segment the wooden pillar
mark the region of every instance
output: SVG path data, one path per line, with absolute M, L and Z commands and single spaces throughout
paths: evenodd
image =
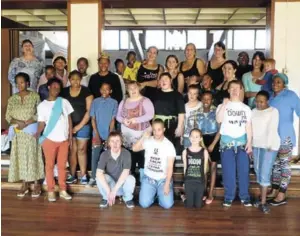
M 104 24 L 104 13 L 101 0 L 69 0 L 68 3 L 68 35 L 69 39 L 68 48 L 68 67 L 72 70 L 77 68 L 76 64 L 78 57 L 86 57 L 89 61 L 90 66 L 88 73 L 94 73 L 98 70 L 97 59 L 102 49 L 102 36 Z

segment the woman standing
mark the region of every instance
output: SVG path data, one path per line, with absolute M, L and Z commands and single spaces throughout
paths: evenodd
M 212 87 L 215 88 L 217 87 L 224 81 L 223 70 L 222 68 L 224 63 L 226 60 L 226 48 L 224 43 L 220 41 L 214 44 L 214 53 L 212 59 L 208 62 L 207 67 L 207 73 L 208 73 L 212 76 L 213 82 Z
M 67 179 L 66 183 L 74 183 L 77 181 L 75 177 L 77 163 L 79 163 L 81 174 L 80 184 L 87 184 L 87 178 L 86 174 L 87 164 L 87 143 L 91 136 L 91 126 L 89 122 L 90 118 L 90 110 L 91 104 L 93 100 L 93 96 L 87 87 L 81 85 L 82 74 L 78 71 L 74 70 L 69 75 L 70 87 L 63 89 L 62 93 L 62 97 L 68 100 L 73 107 L 74 111 L 71 115 L 73 126 L 73 138 L 70 159 L 70 175 Z
M 14 94 L 18 92 L 18 90 L 15 82 L 15 78 L 18 73 L 21 72 L 28 74 L 30 79 L 30 89 L 33 91 L 37 91 L 37 89 L 38 81 L 42 73 L 43 69 L 43 64 L 36 58 L 34 54 L 34 50 L 32 42 L 28 39 L 24 39 L 22 43 L 22 49 L 23 55 L 22 57 L 13 59 L 11 63 L 10 64 L 8 74 L 8 79 L 12 86 L 12 93 Z
M 40 101 L 39 95 L 37 93 L 29 91 L 28 88 L 30 84 L 30 78 L 28 74 L 20 72 L 15 77 L 16 88 L 20 91 L 9 98 L 6 114 L 6 119 L 10 126 L 9 135 L 12 140 L 12 143 L 10 157 L 10 163 L 8 179 L 9 182 L 16 182 L 21 180 L 23 181 L 22 186 L 17 195 L 19 197 L 23 197 L 29 192 L 29 182 L 34 182 L 34 189 L 32 192 L 32 197 L 38 197 L 41 192 L 41 188 L 37 181 L 44 177 L 44 167 L 42 157 L 41 147 L 35 137 L 37 130 L 37 107 Z
M 143 95 L 151 100 L 155 99 L 154 98 L 154 94 L 156 93 L 157 85 L 157 81 L 159 77 L 159 76 L 163 71 L 163 67 L 156 62 L 157 57 L 158 53 L 158 49 L 153 46 L 148 48 L 147 53 L 147 58 L 144 62 L 140 67 L 137 73 L 137 82 L 139 82 L 142 90 Z
M 154 104 L 155 112 L 155 119 L 160 119 L 164 122 L 165 126 L 165 135 L 174 145 L 178 154 L 180 151 L 180 138 L 183 134 L 184 124 L 185 110 L 185 106 L 183 96 L 177 91 L 173 91 L 171 83 L 172 79 L 171 75 L 167 72 L 160 74 L 159 84 L 161 89 L 157 91 L 155 98 Z
M 288 82 L 288 78 L 285 74 L 280 73 L 273 75 L 273 83 L 272 87 L 274 92 L 269 101 L 269 105 L 277 109 L 279 113 L 279 134 L 281 142 L 276 160 L 275 161 L 273 169 L 272 182 L 272 193 L 268 196 L 273 198 L 269 203 L 274 206 L 282 205 L 287 203 L 286 198 L 286 191 L 291 178 L 291 171 L 289 162 L 292 157 L 292 150 L 296 143 L 295 131 L 293 126 L 294 118 L 294 112 L 296 112 L 297 116 L 300 117 L 300 100 L 296 93 L 288 89 L 287 88 Z
M 266 203 L 267 187 L 271 185 L 270 180 L 271 178 L 272 168 L 276 158 L 280 144 L 280 138 L 278 132 L 279 115 L 278 110 L 274 108 L 269 106 L 268 102 L 269 98 L 269 93 L 265 91 L 259 91 L 256 97 L 256 109 L 253 109 L 252 114 L 253 141 L 252 142 L 253 149 L 254 167 L 257 177 L 257 181 L 260 185 L 261 189 L 261 202 L 255 203 L 255 206 L 259 208 L 264 214 L 269 213 L 270 209 L 268 207 Z
M 252 67 L 253 67 L 252 71 L 244 74 L 242 78 L 243 86 L 244 84 L 245 94 L 246 98 L 248 98 L 248 105 L 250 108 L 254 108 L 255 104 L 255 97 L 257 94 L 257 92 L 261 90 L 264 75 L 263 70 L 263 62 L 265 59 L 264 53 L 259 51 L 258 51 L 256 52 L 255 52 L 252 58 Z
M 223 64 L 222 68 L 224 80 L 216 89 L 217 93 L 215 97 L 217 105 L 221 104 L 222 103 L 224 98 L 229 98 L 228 85 L 231 81 L 236 80 L 235 74 L 237 69 L 237 64 L 236 62 L 232 60 L 228 60 Z M 244 97 L 244 91 L 242 90 L 240 94 L 241 97 L 241 101 L 243 101 Z
M 205 64 L 203 60 L 201 59 L 196 58 L 196 46 L 192 43 L 190 43 L 186 45 L 184 53 L 185 53 L 186 60 L 180 63 L 180 67 L 179 70 L 183 75 L 185 80 L 185 84 L 184 93 L 188 92 L 187 91 L 187 87 L 192 84 L 197 84 L 200 82 L 201 76 L 203 76 L 206 72 Z
M 152 103 L 149 98 L 143 97 L 140 93 L 140 89 L 138 83 L 135 81 L 130 81 L 127 85 L 127 89 L 129 97 L 121 102 L 118 109 L 117 119 L 121 124 L 121 128 L 123 139 L 124 145 L 127 149 L 132 150 L 132 145 L 138 141 L 146 130 L 151 130 L 150 122 L 154 116 L 154 108 Z M 140 151 L 138 152 L 132 152 L 132 158 L 131 173 L 135 173 L 136 165 L 138 162 L 138 166 L 140 174 L 140 180 L 143 174 L 144 164 L 144 151 Z
M 169 72 L 172 77 L 172 86 L 174 90 L 179 92 L 179 93 L 183 94 L 184 86 L 184 77 L 182 73 L 178 71 L 179 62 L 177 56 L 173 55 L 169 55 L 166 60 L 165 66 L 166 68 L 166 72 Z

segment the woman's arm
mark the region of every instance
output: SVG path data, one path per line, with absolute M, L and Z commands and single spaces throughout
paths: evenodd
M 86 97 L 86 111 L 84 116 L 80 123 L 77 125 L 78 129 L 79 130 L 89 122 L 90 118 L 90 113 L 91 105 L 93 101 L 93 95 L 89 95 L 91 96 Z M 75 130 L 75 127 L 74 128 Z
M 122 100 L 119 105 L 118 108 L 116 119 L 119 123 L 123 123 L 124 119 L 122 115 L 123 107 L 124 105 L 125 107 L 124 100 Z
M 148 87 L 152 87 L 156 88 L 158 85 L 158 80 L 152 80 L 154 81 L 149 81 L 140 83 L 141 87 L 141 88 Z
M 246 127 L 247 143 L 245 149 L 247 153 L 248 154 L 252 153 L 252 125 L 251 120 L 247 122 Z
M 198 72 L 200 75 L 201 78 L 206 72 L 206 69 L 205 62 L 201 59 L 197 59 L 197 65 L 196 65 Z M 200 81 L 201 80 L 197 81 L 200 82 Z
M 224 97 L 223 102 L 218 108 L 220 109 L 217 109 L 216 118 L 217 122 L 220 124 L 222 123 L 224 118 L 226 107 L 227 104 L 229 100 L 225 98 Z
M 186 174 L 187 164 L 186 156 L 187 152 L 186 154 L 186 148 L 182 153 L 182 159 L 184 167 L 184 176 Z
M 208 173 L 209 167 L 208 163 L 209 161 L 209 154 L 207 150 L 204 150 L 204 174 L 206 175 Z
M 175 134 L 177 137 L 181 137 L 183 134 L 184 126 L 184 122 L 185 114 L 183 113 L 179 114 L 178 115 L 178 121 L 177 128 L 175 132 Z
M 181 73 L 179 73 L 177 78 L 178 80 L 178 92 L 182 94 L 183 94 L 184 88 L 184 83 L 185 83 L 183 74 Z

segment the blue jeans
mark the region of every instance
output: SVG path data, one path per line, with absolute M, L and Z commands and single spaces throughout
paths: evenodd
M 96 173 L 101 153 L 105 150 L 103 150 L 103 145 L 98 145 L 100 146 L 93 146 L 92 149 L 92 159 L 91 157 L 92 164 L 91 162 L 92 171 L 91 178 L 96 179 Z
M 224 196 L 225 200 L 229 201 L 233 201 L 235 197 L 236 189 L 236 173 L 238 177 L 239 192 L 239 196 L 241 200 L 250 200 L 249 191 L 249 159 L 248 155 L 244 149 L 238 146 L 236 153 L 233 146 L 232 148 L 225 149 L 221 151 L 221 156 L 222 172 L 224 187 Z
M 268 151 L 267 149 L 261 148 L 255 148 L 254 146 L 253 150 L 254 164 L 254 168 L 256 173 L 257 179 L 257 181 L 261 186 L 266 187 L 271 185 L 271 175 L 273 166 L 278 152 L 276 151 Z
M 174 203 L 174 201 L 173 182 L 171 181 L 169 194 L 167 195 L 164 194 L 164 187 L 166 180 L 167 179 L 155 180 L 149 177 L 144 174 L 142 179 L 140 192 L 139 195 L 139 204 L 140 204 L 142 208 L 146 208 L 150 207 L 153 203 L 155 199 L 156 194 L 157 194 L 159 203 L 160 206 L 166 209 L 168 209 L 172 207 Z
M 117 196 L 122 196 L 124 201 L 126 202 L 132 200 L 133 198 L 133 194 L 135 187 L 136 180 L 135 179 L 132 175 L 128 175 L 124 183 L 119 189 L 117 193 Z M 107 194 L 105 190 L 101 185 L 98 179 L 97 180 L 97 186 L 101 195 L 104 200 L 107 200 Z M 105 179 L 111 190 L 115 185 L 116 183 L 112 177 L 106 174 L 105 175 Z

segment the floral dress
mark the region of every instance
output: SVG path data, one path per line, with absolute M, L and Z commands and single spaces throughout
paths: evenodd
M 37 87 L 39 79 L 43 71 L 43 63 L 38 60 L 39 59 L 30 60 L 26 60 L 22 57 L 18 58 L 14 58 L 11 62 L 9 68 L 8 75 L 8 79 L 12 86 L 13 95 L 14 94 L 18 92 L 15 81 L 15 77 L 19 72 L 23 72 L 29 75 L 30 79 L 30 89 L 33 91 L 37 91 Z
M 31 135 L 21 131 L 15 133 L 12 143 L 10 157 L 10 164 L 8 178 L 8 182 L 16 182 L 22 180 L 26 181 L 26 182 L 38 180 L 44 178 L 44 167 L 42 157 L 42 153 L 41 148 L 36 138 Z M 6 120 L 10 123 L 13 118 L 19 120 L 25 121 L 32 118 L 36 120 L 37 118 L 37 107 L 40 101 L 39 95 L 35 92 L 31 92 L 24 97 L 24 98 L 22 103 L 21 98 L 18 93 L 13 95 L 9 98 L 6 114 Z

